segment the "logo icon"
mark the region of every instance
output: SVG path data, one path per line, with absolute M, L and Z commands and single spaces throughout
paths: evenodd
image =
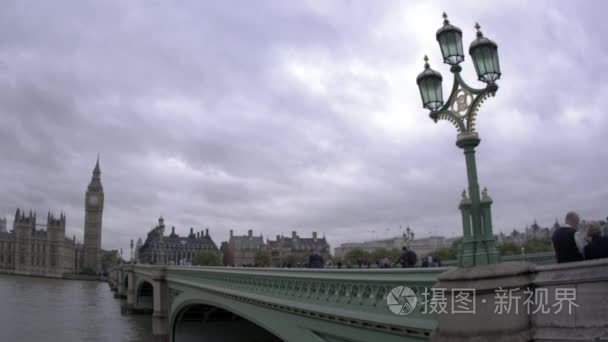
M 401 315 L 406 315 L 412 312 L 416 307 L 418 299 L 415 293 L 411 288 L 404 286 L 397 286 L 392 289 L 387 296 L 387 299 L 386 299 L 388 307 L 394 314 Z

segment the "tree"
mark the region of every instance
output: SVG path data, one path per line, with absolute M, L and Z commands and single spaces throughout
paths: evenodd
M 401 253 L 399 249 L 394 248 L 390 249 L 384 248 L 377 248 L 371 253 L 370 254 L 369 258 L 370 258 L 372 262 L 376 262 L 386 257 L 387 258 L 391 261 L 391 264 L 395 263 L 398 260 Z
M 345 261 L 351 264 L 355 264 L 359 266 L 360 267 L 365 263 L 369 261 L 371 257 L 370 253 L 362 249 L 357 248 L 347 252 L 344 257 Z
M 197 266 L 217 266 L 221 265 L 221 262 L 218 253 L 214 251 L 202 251 L 198 253 L 192 258 L 192 265 Z
M 449 260 L 453 260 L 457 259 L 457 250 L 456 246 L 451 246 L 453 247 L 445 248 L 440 248 L 433 250 L 430 254 L 435 260 L 438 259 L 442 261 Z
M 539 239 L 535 238 L 527 241 L 523 245 L 525 253 L 535 253 L 548 252 L 553 251 L 553 249 L 551 241 L 546 239 Z
M 513 242 L 506 242 L 498 246 L 501 255 L 505 256 L 512 255 L 520 254 L 521 252 L 521 247 L 515 243 Z
M 287 255 L 283 262 L 283 264 L 282 266 L 290 267 L 294 267 L 300 264 L 301 258 L 299 258 L 295 255 L 294 254 L 291 254 Z
M 106 273 L 109 269 L 113 267 L 121 261 L 122 261 L 119 257 L 119 255 L 118 250 L 112 250 L 110 251 L 102 251 L 101 259 L 100 261 L 102 272 Z M 95 271 L 91 269 L 83 269 L 82 273 L 88 272 L 88 274 L 95 274 Z
M 271 262 L 271 255 L 269 251 L 265 250 L 260 250 L 258 251 L 257 251 L 254 258 L 254 262 L 256 267 L 262 267 L 269 266 Z

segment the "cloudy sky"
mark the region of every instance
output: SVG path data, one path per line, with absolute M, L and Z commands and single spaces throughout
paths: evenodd
M 84 193 L 99 151 L 105 197 L 103 248 L 128 248 L 129 239 L 145 236 L 160 215 L 181 234 L 209 227 L 216 244 L 227 238 L 229 229 L 244 235 L 248 229 L 271 236 L 296 230 L 302 235 L 325 234 L 332 245 L 398 234 L 401 227 L 411 226 L 418 236 L 462 234 L 457 204 L 467 179 L 462 151 L 455 146 L 455 130 L 448 122 L 433 123 L 421 105 L 415 79 L 423 67 L 422 57 L 428 53 L 433 67 L 444 75 L 444 94 L 452 80 L 448 67 L 442 63 L 434 32 L 441 26 L 443 10 L 463 30 L 465 51 L 474 37 L 474 24 L 478 20 L 486 36 L 498 42 L 503 74 L 499 92 L 482 106 L 477 126 L 482 140 L 477 152 L 480 182 L 494 199 L 493 214 L 495 230 L 508 231 L 534 222 L 549 226 L 569 209 L 578 210 L 585 219 L 607 217 L 608 121 L 605 110 L 608 106 L 608 61 L 606 3 L 602 1 L 447 1 L 443 2 L 411 1 L 50 1 L 3 0 L 0 19 L 0 214 L 12 220 L 16 207 L 67 213 L 67 235 L 83 239 Z M 463 65 L 465 78 L 478 87 L 468 55 Z

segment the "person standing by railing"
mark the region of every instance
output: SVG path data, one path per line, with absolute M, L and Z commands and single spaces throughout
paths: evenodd
M 411 250 L 410 251 L 406 246 L 402 247 L 402 252 L 399 258 L 398 263 L 400 263 L 403 268 L 408 268 L 415 267 L 417 262 L 417 256 L 415 252 Z
M 584 250 L 585 254 L 585 259 L 588 260 L 603 258 L 608 258 L 608 236 L 601 236 L 601 228 L 599 222 L 591 222 L 587 230 L 587 237 L 589 241 Z
M 310 255 L 309 260 L 309 268 L 324 268 L 324 260 L 322 256 L 316 250 Z
M 577 237 L 577 227 L 579 223 L 579 217 L 577 213 L 573 212 L 569 212 L 565 217 L 566 226 L 556 229 L 552 236 L 552 240 L 555 251 L 556 257 L 558 263 L 580 261 L 584 260 L 583 253 L 580 249 L 579 246 L 585 247 L 582 241 L 576 242 L 582 238 L 580 232 Z

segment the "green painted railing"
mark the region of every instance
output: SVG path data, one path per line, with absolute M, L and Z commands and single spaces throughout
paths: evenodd
M 368 328 L 377 329 L 414 336 L 427 337 L 437 324 L 436 314 L 423 313 L 423 294 L 436 283 L 438 275 L 448 268 L 384 269 L 323 269 L 319 270 L 307 269 L 241 268 L 215 267 L 166 267 L 166 278 L 170 287 L 179 288 L 185 286 L 195 289 L 207 291 L 258 305 L 263 305 L 297 314 Z M 403 316 L 392 313 L 387 304 L 387 297 L 392 289 L 399 286 L 406 286 L 412 289 L 418 298 L 418 304 L 413 312 Z M 179 293 L 170 293 L 169 305 Z M 136 273 L 140 266 L 136 266 Z
M 530 262 L 536 264 L 542 265 L 547 264 L 552 264 L 556 263 L 555 252 L 551 251 L 552 252 L 537 253 L 518 255 L 503 256 L 501 259 L 502 262 L 515 261 L 523 261 Z
M 522 261 L 529 262 L 540 265 L 551 264 L 556 263 L 555 254 L 553 251 L 550 252 L 523 254 L 505 256 L 501 256 L 501 262 L 513 262 Z M 442 266 L 457 266 L 457 260 L 448 260 L 442 262 Z

